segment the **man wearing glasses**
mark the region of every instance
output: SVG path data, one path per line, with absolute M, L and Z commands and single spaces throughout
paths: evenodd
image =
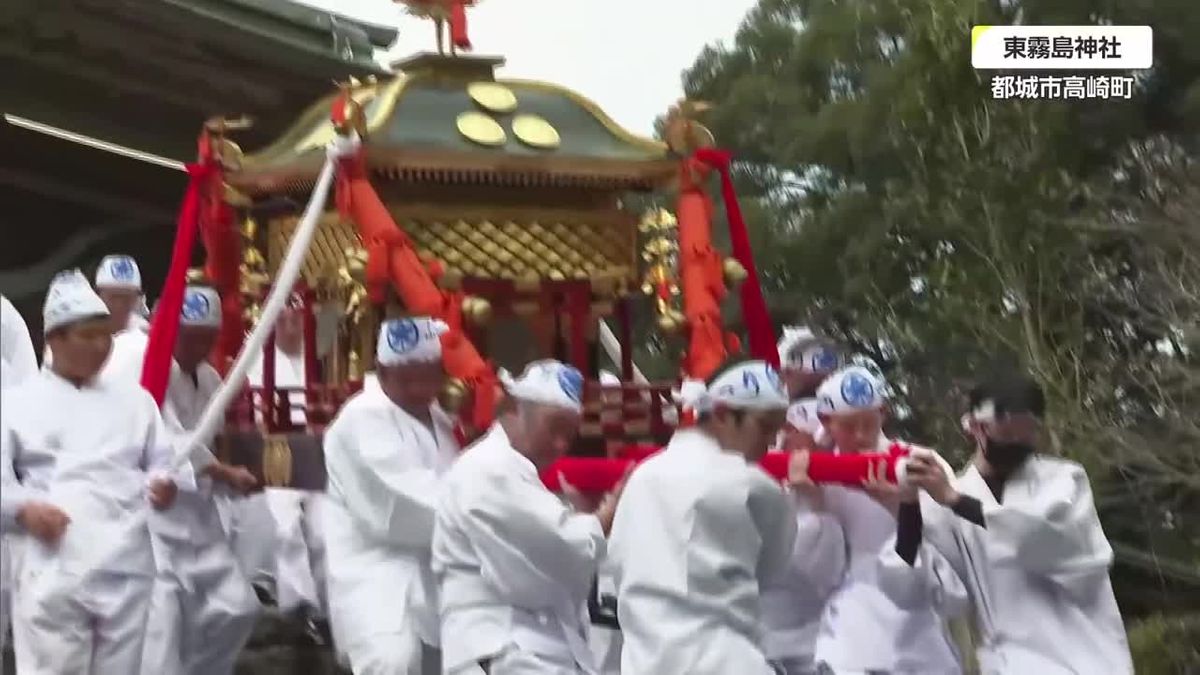
M 1133 672 L 1126 636 L 1108 574 L 1114 556 L 1099 522 L 1086 472 L 1078 463 L 1040 453 L 1045 402 L 1040 386 L 1023 376 L 987 382 L 973 390 L 965 426 L 978 447 L 972 463 L 956 478 L 943 471 L 931 457 L 913 455 L 907 468 L 907 482 L 925 492 L 906 491 L 899 511 L 896 553 L 926 582 L 918 587 L 936 598 L 942 586 L 962 581 L 973 604 L 980 666 L 985 675 L 1104 673 L 1117 675 Z M 927 571 L 938 556 L 949 562 L 958 579 L 940 579 Z

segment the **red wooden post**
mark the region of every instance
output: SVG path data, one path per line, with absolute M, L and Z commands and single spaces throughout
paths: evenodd
M 276 372 L 276 335 L 273 327 L 264 345 L 262 360 L 261 399 L 263 408 L 262 413 L 268 431 L 276 431 L 279 427 L 279 421 L 277 413 L 275 378 Z
M 620 360 L 621 378 L 623 382 L 632 382 L 634 378 L 633 369 L 633 348 L 632 327 L 629 300 L 623 297 L 619 301 L 616 307 L 616 312 L 619 324 Z
M 317 355 L 316 323 L 315 312 L 315 291 L 301 283 L 301 292 L 303 313 L 304 391 L 300 404 L 304 407 L 306 421 L 317 423 L 323 422 L 321 407 L 322 401 L 317 392 L 320 382 L 319 363 Z M 289 396 L 289 423 L 291 420 L 291 401 Z M 313 411 L 318 413 L 318 419 L 311 419 Z
M 587 340 L 587 322 L 590 317 L 590 293 L 588 287 L 580 285 L 573 284 L 567 288 L 565 293 L 568 313 L 571 324 L 571 358 L 573 365 L 586 375 L 589 371 L 590 357 Z

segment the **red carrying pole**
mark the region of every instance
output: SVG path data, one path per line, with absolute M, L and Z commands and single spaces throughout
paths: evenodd
M 552 491 L 561 491 L 560 476 L 574 487 L 584 492 L 606 492 L 613 489 L 631 464 L 639 463 L 653 454 L 648 448 L 641 447 L 617 459 L 582 457 L 564 457 L 540 474 L 543 482 Z M 910 452 L 907 447 L 900 444 L 893 444 L 889 451 L 881 453 L 839 454 L 824 452 L 811 452 L 809 458 L 808 477 L 816 483 L 860 486 L 869 476 L 871 470 L 881 461 L 886 462 L 886 479 L 892 482 L 896 482 L 896 464 Z M 772 452 L 763 457 L 760 464 L 767 473 L 779 480 L 787 479 L 790 453 L 784 452 Z

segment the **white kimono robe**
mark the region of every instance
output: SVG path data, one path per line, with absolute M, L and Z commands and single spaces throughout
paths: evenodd
M 597 567 L 606 549 L 604 533 L 596 516 L 572 513 L 540 480 L 535 465 L 513 448 L 502 426 L 496 422 L 484 437 L 466 450 L 444 477 L 442 495 L 436 514 L 432 548 L 434 574 L 439 586 L 441 605 L 441 638 L 444 673 L 482 673 L 479 662 L 491 660 L 491 675 L 525 674 L 559 675 L 596 672 L 587 638 L 586 602 Z
M 0 360 L 4 365 L 4 376 L 0 380 L 0 387 L 14 386 L 34 375 L 39 370 L 28 327 L 23 318 L 7 298 L 0 296 Z
M 164 476 L 170 465 L 170 447 L 154 400 L 138 386 L 100 380 L 78 388 L 47 369 L 31 380 L 5 392 L 0 420 L 0 513 L 6 530 L 13 531 L 18 512 L 28 501 L 45 501 L 60 507 L 72 519 L 57 547 L 46 546 L 26 533 L 20 536 L 23 560 L 15 610 L 17 656 L 20 672 L 51 675 L 138 673 L 155 566 L 148 521 L 147 483 L 155 474 Z M 181 489 L 196 489 L 189 471 L 173 476 Z
M 796 514 L 788 494 L 762 470 L 739 455 L 723 451 L 710 436 L 696 428 L 677 431 L 665 449 L 639 466 L 629 479 L 612 529 L 609 551 L 615 566 L 618 617 L 623 631 L 622 675 L 694 674 L 699 675 L 770 675 L 773 671 L 762 650 L 760 583 L 781 576 L 791 557 L 796 535 Z
M 818 662 L 824 662 L 838 675 L 876 670 L 898 675 L 956 675 L 963 672 L 961 663 L 945 622 L 946 616 L 931 602 L 917 603 L 902 609 L 881 582 L 881 560 L 894 544 L 896 521 L 891 513 L 860 489 L 840 486 L 824 486 L 826 508 L 840 521 L 845 537 L 848 557 L 846 574 L 826 604 L 814 653 Z M 880 448 L 885 448 L 892 442 L 881 437 Z
M 763 588 L 761 601 L 765 634 L 764 646 L 767 657 L 787 675 L 796 675 L 815 670 L 815 646 L 826 601 L 841 581 L 846 569 L 846 544 L 841 525 L 835 516 L 826 511 L 814 511 L 801 496 L 795 495 L 798 506 L 796 543 L 786 570 L 783 575 Z
M 403 675 L 421 672 L 421 644 L 439 645 L 436 591 L 430 567 L 430 553 L 439 479 L 459 453 L 451 419 L 436 405 L 431 407 L 432 429 L 392 402 L 378 387 L 364 389 L 346 403 L 324 435 L 328 481 L 323 530 L 326 540 L 331 626 L 338 649 L 346 654 L 356 675 Z
M 21 315 L 6 297 L 0 295 L 0 391 L 17 385 L 37 374 L 38 366 L 27 325 Z M 15 559 L 10 557 L 9 537 L 0 532 L 0 647 L 5 646 L 7 639 L 11 602 L 10 598 Z
M 286 612 L 304 608 L 319 615 L 326 614 L 325 549 L 321 526 L 325 496 L 320 493 L 284 488 L 268 488 L 263 491 L 232 503 L 227 507 L 235 550 L 251 580 L 274 588 L 279 608 Z M 305 384 L 303 358 L 289 355 L 277 348 L 275 356 L 275 385 L 279 387 L 299 387 Z M 306 420 L 303 408 L 304 395 L 294 391 L 289 397 L 295 407 L 290 412 L 292 423 L 303 425 Z M 262 386 L 262 362 L 260 358 L 251 368 L 248 378 L 252 386 Z M 268 527 L 274 527 L 272 532 L 263 531 Z
M 211 478 L 199 477 L 196 491 L 181 491 L 172 510 L 151 514 L 151 530 L 155 538 L 158 575 L 155 581 L 141 672 L 145 675 L 231 675 L 237 656 L 252 632 L 259 613 L 259 603 L 233 553 L 218 510 Z M 185 442 L 223 380 L 212 366 L 203 362 L 197 369 L 195 382 L 173 363 L 162 412 L 166 429 L 174 444 Z M 197 475 L 215 458 L 206 446 L 193 450 L 191 464 Z M 134 360 L 139 366 L 134 372 L 140 373 L 140 358 Z M 228 496 L 222 485 L 215 488 Z
M 923 540 L 914 570 L 924 582 L 906 600 L 927 603 L 949 595 L 960 582 L 967 586 L 981 643 L 978 652 L 982 675 L 1073 675 L 1096 673 L 1120 675 L 1133 673 L 1130 650 L 1109 577 L 1113 554 L 1098 520 L 1087 475 L 1081 466 L 1067 460 L 1034 456 L 1007 481 L 999 504 L 974 465 L 963 472 L 955 486 L 960 493 L 980 500 L 986 529 L 967 521 L 922 495 Z M 955 574 L 929 573 L 940 557 L 949 563 Z M 887 567 L 905 564 L 896 557 Z
M 594 624 L 590 626 L 589 641 L 600 675 L 619 675 L 621 671 L 620 665 L 623 640 L 622 631 L 606 626 Z M 613 577 L 615 570 L 611 555 L 606 555 L 599 563 L 597 577 L 597 589 L 599 594 L 616 597 L 616 589 Z

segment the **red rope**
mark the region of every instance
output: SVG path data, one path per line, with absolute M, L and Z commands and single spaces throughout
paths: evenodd
M 695 157 L 720 173 L 722 188 L 722 196 L 726 212 L 733 256 L 745 269 L 748 276 L 740 289 L 743 317 L 749 339 L 750 355 L 778 367 L 780 363 L 775 333 L 766 304 L 754 259 L 747 228 L 730 174 L 731 152 L 710 148 L 703 148 L 695 151 Z
M 201 188 L 213 167 L 208 164 L 188 164 L 187 169 L 190 179 L 177 220 L 177 229 L 170 266 L 151 324 L 141 375 L 141 384 L 153 396 L 161 408 L 164 399 L 173 362 L 174 347 L 177 337 L 191 256 L 198 229 Z

